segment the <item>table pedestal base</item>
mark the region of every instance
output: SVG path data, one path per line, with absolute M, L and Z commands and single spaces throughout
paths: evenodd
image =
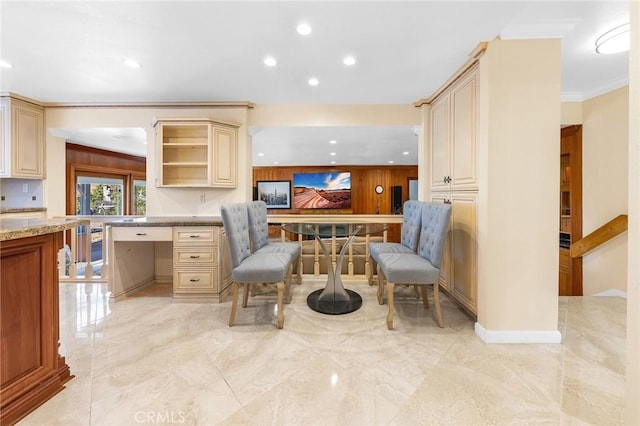
M 348 294 L 350 299 L 348 301 L 342 300 L 325 299 L 320 301 L 319 296 L 325 289 L 319 289 L 309 294 L 307 298 L 307 305 L 313 310 L 320 313 L 335 315 L 345 314 L 353 312 L 359 309 L 362 305 L 362 299 L 360 295 L 352 290 L 346 289 L 345 290 Z

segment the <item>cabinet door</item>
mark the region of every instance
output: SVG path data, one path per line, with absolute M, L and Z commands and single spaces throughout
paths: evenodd
M 452 219 L 450 231 L 451 237 L 452 280 L 449 284 L 450 290 L 454 297 L 471 311 L 477 314 L 477 193 L 460 193 L 452 192 L 449 197 L 452 204 Z
M 451 291 L 452 266 L 452 228 L 450 224 L 445 241 L 440 271 L 440 278 L 439 283 L 440 287 L 448 291 Z M 441 203 L 448 202 L 448 193 L 433 193 L 431 199 L 432 202 Z
M 218 126 L 212 126 L 212 134 L 213 146 L 212 153 L 212 186 L 217 187 L 230 187 L 235 188 L 237 185 L 237 130 L 234 128 Z
M 444 95 L 432 104 L 431 111 L 431 189 L 436 190 L 447 189 L 449 185 L 446 181 L 449 175 L 450 165 L 450 101 L 448 95 Z
M 12 168 L 12 176 L 16 177 L 35 178 L 44 178 L 44 112 L 42 108 L 16 101 L 12 101 L 12 157 L 13 161 Z
M 451 139 L 451 156 L 450 185 L 451 189 L 471 189 L 477 187 L 477 142 L 477 74 L 473 72 L 466 76 L 452 88 L 450 97 L 452 118 Z
M 0 177 L 9 177 L 11 169 L 10 165 L 11 157 L 11 151 L 9 131 L 10 127 L 7 122 L 10 116 L 8 101 L 2 100 L 0 103 Z

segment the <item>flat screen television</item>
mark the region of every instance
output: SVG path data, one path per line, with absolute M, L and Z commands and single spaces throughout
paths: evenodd
M 294 195 L 293 193 L 294 208 L 299 209 L 345 209 L 351 207 L 351 193 L 350 172 L 322 172 L 320 173 L 294 173 L 293 177 Z

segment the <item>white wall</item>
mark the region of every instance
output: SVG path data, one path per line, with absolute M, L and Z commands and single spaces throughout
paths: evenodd
M 491 335 L 506 338 L 510 341 L 557 341 L 560 337 L 557 327 L 558 315 L 558 198 L 560 135 L 560 40 L 495 40 L 489 43 L 486 53 L 480 60 L 480 95 L 479 167 L 480 189 L 478 224 L 478 324 Z
M 628 193 L 629 222 L 628 235 L 628 288 L 627 321 L 626 368 L 626 406 L 625 425 L 640 425 L 640 419 L 640 359 L 640 209 L 640 74 L 638 70 L 640 66 L 640 2 L 630 0 L 631 46 L 629 57 L 629 130 L 628 157 L 629 170 L 628 179 L 629 184 Z
M 251 164 L 251 150 L 247 129 L 247 107 L 171 108 L 84 107 L 74 108 L 55 107 L 46 109 L 46 118 L 47 128 L 139 127 L 147 131 L 147 216 L 186 216 L 219 215 L 222 204 L 248 200 L 252 197 L 251 169 L 241 165 Z M 238 159 L 240 166 L 238 170 L 238 187 L 234 189 L 172 188 L 157 188 L 154 183 L 157 176 L 154 133 L 152 122 L 155 117 L 207 117 L 240 124 L 238 136 Z M 46 204 L 49 216 L 65 214 L 65 141 L 46 132 L 47 152 Z M 199 201 L 204 193 L 205 203 Z
M 627 198 L 628 194 L 628 130 L 629 104 L 628 87 L 624 87 L 602 95 L 592 98 L 583 103 L 583 131 L 582 135 L 583 167 L 583 236 L 587 235 L 617 216 L 628 212 Z M 591 295 L 611 289 L 627 292 L 627 232 L 586 254 L 583 258 L 583 295 Z

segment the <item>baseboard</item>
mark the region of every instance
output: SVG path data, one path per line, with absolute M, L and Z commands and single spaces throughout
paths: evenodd
M 502 344 L 506 343 L 527 344 L 537 344 L 541 343 L 550 344 L 557 344 L 562 342 L 562 338 L 561 333 L 557 330 L 542 331 L 530 330 L 504 330 L 496 331 L 486 330 L 480 323 L 476 322 L 475 325 L 475 333 L 486 343 L 495 343 Z
M 620 297 L 626 299 L 627 299 L 627 293 L 624 292 L 620 290 L 614 289 L 610 289 L 593 295 L 594 296 L 615 297 Z

